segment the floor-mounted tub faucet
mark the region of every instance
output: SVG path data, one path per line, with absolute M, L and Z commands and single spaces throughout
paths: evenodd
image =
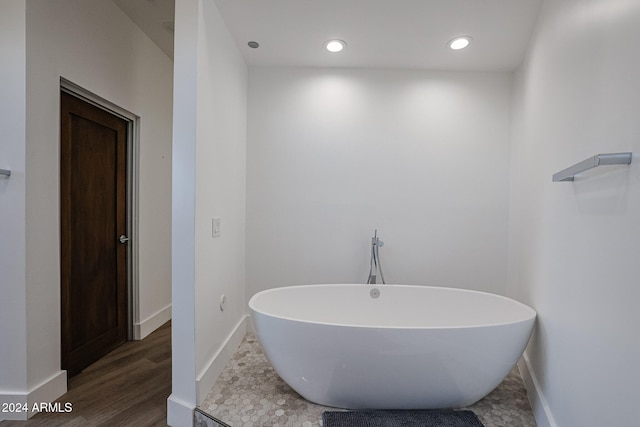
M 377 275 L 379 274 L 382 285 L 386 283 L 384 279 L 379 257 L 379 251 L 378 249 L 384 245 L 384 242 L 380 240 L 377 236 L 377 228 L 371 240 L 371 251 L 370 270 L 368 279 L 367 284 L 377 284 Z

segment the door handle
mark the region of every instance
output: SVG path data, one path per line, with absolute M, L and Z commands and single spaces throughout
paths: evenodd
M 121 244 L 125 244 L 126 242 L 130 240 L 130 238 L 129 238 L 123 234 L 119 237 L 119 241 Z

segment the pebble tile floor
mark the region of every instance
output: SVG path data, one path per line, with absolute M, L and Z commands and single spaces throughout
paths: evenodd
M 263 354 L 255 335 L 248 333 L 219 378 L 203 402 L 199 409 L 233 427 L 321 427 L 322 412 L 326 410 L 337 410 L 306 401 L 287 385 L 276 373 Z M 535 423 L 522 380 L 516 367 L 494 391 L 477 403 L 465 409 L 473 410 L 485 427 L 536 427 Z

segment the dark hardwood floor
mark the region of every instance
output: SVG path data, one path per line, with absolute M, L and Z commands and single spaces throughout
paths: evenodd
M 62 427 L 81 426 L 85 427 L 120 426 L 166 426 L 166 400 L 171 392 L 171 323 L 168 322 L 143 340 L 127 342 L 68 381 L 68 392 L 57 400 L 63 409 L 66 403 L 72 404 L 72 411 L 68 413 L 39 413 L 27 421 L 1 421 L 0 427 L 29 427 L 33 426 Z

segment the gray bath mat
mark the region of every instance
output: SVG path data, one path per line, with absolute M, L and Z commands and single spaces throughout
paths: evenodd
M 400 427 L 404 426 L 409 427 L 483 427 L 483 425 L 472 411 L 464 410 L 459 411 L 449 410 L 391 410 L 387 411 L 379 410 L 363 410 L 359 411 L 327 411 L 322 414 L 323 427 Z

